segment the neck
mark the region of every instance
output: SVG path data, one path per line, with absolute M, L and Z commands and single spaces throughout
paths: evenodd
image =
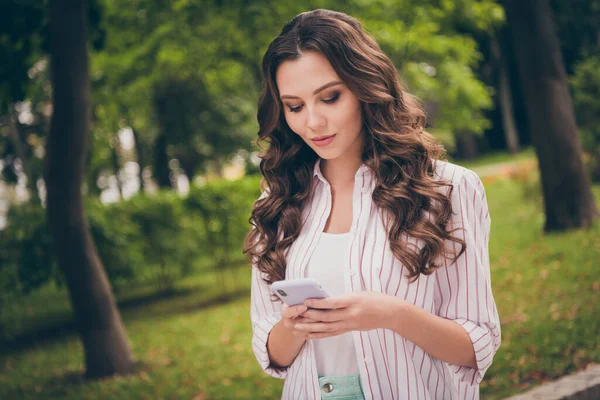
M 352 188 L 354 184 L 354 180 L 356 173 L 362 164 L 363 135 L 359 135 L 359 136 L 353 145 L 343 154 L 335 159 L 321 160 L 321 170 L 324 177 L 329 183 L 334 191 L 348 187 Z

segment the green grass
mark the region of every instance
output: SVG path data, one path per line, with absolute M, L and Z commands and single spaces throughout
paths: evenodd
M 140 371 L 129 377 L 86 382 L 80 378 L 84 362 L 81 344 L 74 334 L 5 356 L 0 357 L 0 399 L 32 399 L 42 397 L 46 399 L 190 399 L 195 397 L 209 399 L 254 398 L 257 388 L 268 398 L 276 398 L 281 389 L 268 380 L 256 363 L 249 346 L 251 338 L 249 315 L 249 268 L 240 268 L 235 271 L 235 283 L 228 277 L 229 293 L 243 293 L 229 302 L 205 306 L 207 302 L 222 295 L 214 275 L 210 273 L 188 278 L 176 288 L 185 294 L 155 301 L 143 306 L 123 309 L 122 314 L 133 351 L 140 363 Z M 66 293 L 45 288 L 46 295 L 63 304 L 67 304 Z M 44 308 L 35 297 L 32 301 L 42 312 L 34 313 L 34 317 L 43 313 Z M 64 309 L 60 319 L 66 319 L 68 312 Z M 30 304 L 23 307 L 30 309 Z
M 506 152 L 496 152 L 485 155 L 474 160 L 458 160 L 448 159 L 452 162 L 463 166 L 467 168 L 472 169 L 483 166 L 511 162 L 519 162 L 535 158 L 535 153 L 532 147 L 522 149 L 519 153 L 513 155 Z
M 89 382 L 81 381 L 80 376 L 84 363 L 81 346 L 76 336 L 72 334 L 0 357 L 0 399 L 185 399 L 280 398 L 283 381 L 269 377 L 263 373 L 254 358 L 250 345 L 249 299 L 247 293 L 225 304 L 202 306 L 206 301 L 219 295 L 219 288 L 212 273 L 189 277 L 177 287 L 182 294 L 137 307 L 125 307 L 122 312 L 134 353 L 143 366 L 133 376 Z M 524 192 L 523 184 L 510 179 L 484 180 L 492 221 L 490 252 L 493 290 L 502 325 L 502 344 L 481 385 L 481 398 L 500 399 L 527 389 L 532 385 L 573 372 L 591 362 L 600 362 L 600 317 L 597 312 L 600 290 L 600 276 L 596 267 L 600 256 L 600 220 L 590 230 L 548 235 L 542 234 L 543 216 L 540 198 Z M 47 306 L 53 318 L 68 318 L 67 295 L 49 286 L 15 308 L 28 311 L 27 319 L 43 318 Z M 248 267 L 237 270 L 237 290 L 247 290 L 250 276 Z M 600 201 L 600 186 L 595 186 L 595 197 Z M 121 297 L 141 295 L 127 291 Z
M 43 286 L 26 297 L 5 304 L 0 315 L 0 325 L 2 329 L 0 339 L 10 339 L 17 335 L 28 334 L 52 326 L 58 326 L 63 325 L 72 319 L 68 294 L 63 290 L 56 287 L 54 282 Z M 165 301 L 150 302 L 154 298 L 161 297 L 157 292 L 157 285 L 147 281 L 142 285 L 129 286 L 125 284 L 118 288 L 113 288 L 120 306 L 133 302 L 141 302 L 145 299 L 153 304 L 142 307 L 127 307 L 126 312 L 130 314 L 160 311 L 168 312 L 169 307 L 188 304 L 210 300 L 220 295 L 219 288 L 223 285 L 210 268 L 202 266 L 201 271 L 177 283 L 172 293 L 163 295 L 162 297 L 173 297 Z M 248 278 L 244 275 L 240 276 L 240 270 L 233 267 L 232 272 L 224 272 L 225 289 L 232 292 L 239 288 L 249 290 L 249 286 L 244 284 Z M 186 295 L 191 291 L 196 293 L 192 296 Z M 237 262 L 239 264 L 239 256 Z
M 597 337 L 600 330 L 600 316 L 597 311 L 597 305 L 600 298 L 600 275 L 597 268 L 600 257 L 600 221 L 596 220 L 592 229 L 585 231 L 575 231 L 557 234 L 542 234 L 544 220 L 541 196 L 532 196 L 513 180 L 498 180 L 491 184 L 487 184 L 486 188 L 492 222 L 490 246 L 493 291 L 501 319 L 502 333 L 502 344 L 481 386 L 482 398 L 498 399 L 524 390 L 543 381 L 554 379 L 582 368 L 590 362 L 600 363 L 600 342 Z M 600 199 L 600 186 L 595 186 L 594 194 L 598 204 Z

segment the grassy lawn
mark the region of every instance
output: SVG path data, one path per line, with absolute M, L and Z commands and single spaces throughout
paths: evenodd
M 470 169 L 475 169 L 478 167 L 509 162 L 519 162 L 535 158 L 535 153 L 532 147 L 522 149 L 517 155 L 512 155 L 504 151 L 487 154 L 474 160 L 462 161 L 464 160 L 455 160 L 449 159 L 450 162 L 456 163 Z
M 250 345 L 249 298 L 248 294 L 249 268 L 240 268 L 236 273 L 235 297 L 225 302 L 211 302 L 220 292 L 213 273 L 189 277 L 177 287 L 177 295 L 134 303 L 133 298 L 149 295 L 142 290 L 121 292 L 122 312 L 133 351 L 140 363 L 139 371 L 132 376 L 91 382 L 81 381 L 80 374 L 84 365 L 81 345 L 71 330 L 54 339 L 0 356 L 0 399 L 185 399 L 280 398 L 283 381 L 266 376 L 255 361 Z M 493 289 L 502 324 L 502 345 L 481 386 L 481 398 L 500 399 L 527 389 L 532 385 L 573 372 L 591 362 L 600 362 L 600 318 L 597 309 L 600 293 L 600 275 L 597 266 L 600 255 L 600 220 L 591 230 L 549 235 L 542 234 L 543 218 L 541 199 L 525 191 L 521 182 L 507 178 L 484 179 L 492 221 L 490 250 Z M 22 311 L 26 321 L 19 325 L 19 331 L 68 318 L 66 293 L 49 287 L 13 307 L 11 320 Z M 595 186 L 595 197 L 600 201 L 600 186 Z
M 481 386 L 482 398 L 496 399 L 523 391 L 543 381 L 554 379 L 582 368 L 589 363 L 600 363 L 600 341 L 597 336 L 600 331 L 600 316 L 597 311 L 597 305 L 600 298 L 600 274 L 597 269 L 600 258 L 600 221 L 596 220 L 592 230 L 556 234 L 542 234 L 544 220 L 542 198 L 538 195 L 533 195 L 513 180 L 502 179 L 488 182 L 484 179 L 492 220 L 490 251 L 493 290 L 501 319 L 502 333 L 502 344 Z M 600 186 L 595 186 L 593 194 L 600 205 Z

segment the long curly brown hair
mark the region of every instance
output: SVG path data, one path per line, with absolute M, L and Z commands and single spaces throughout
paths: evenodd
M 257 144 L 268 143 L 268 147 L 261 155 L 260 169 L 263 176 L 262 189 L 269 192 L 255 203 L 249 221 L 252 227 L 245 240 L 243 251 L 265 276 L 266 283 L 285 279 L 286 262 L 285 251 L 300 236 L 302 210 L 312 194 L 313 169 L 318 156 L 286 123 L 275 80 L 277 68 L 282 62 L 299 58 L 304 51 L 317 51 L 326 56 L 336 73 L 359 99 L 366 138 L 362 158 L 363 163 L 373 171 L 376 178 L 376 185 L 372 195 L 373 202 L 388 217 L 384 220 L 392 252 L 408 270 L 412 282 L 421 274 L 428 275 L 441 266 L 442 258 L 452 259 L 450 251 L 444 244 L 447 239 L 462 246 L 454 261 L 466 250 L 465 241 L 451 235 L 446 229 L 452 213 L 450 198 L 454 185 L 435 178 L 433 161 L 445 156 L 445 150 L 433 136 L 425 131 L 426 116 L 416 99 L 405 91 L 393 63 L 382 51 L 375 40 L 363 30 L 360 22 L 344 13 L 319 9 L 299 14 L 285 25 L 278 37 L 271 42 L 262 60 L 263 88 L 259 101 L 257 117 L 259 125 Z M 402 238 L 404 233 L 423 241 L 425 245 L 419 250 L 408 246 Z M 448 191 L 439 189 L 448 185 Z

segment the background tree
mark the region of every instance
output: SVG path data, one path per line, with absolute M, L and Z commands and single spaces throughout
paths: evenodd
M 444 140 L 452 152 L 455 139 L 467 143 L 462 148 L 476 149 L 475 137 L 490 125 L 483 112 L 493 105 L 488 88 L 478 79 L 474 71 L 481 57 L 475 42 L 463 27 L 468 25 L 472 31 L 481 31 L 500 23 L 503 18 L 502 8 L 491 0 L 447 2 L 430 1 L 417 4 L 404 0 L 391 3 L 381 0 L 368 2 L 328 0 L 314 1 L 309 6 L 296 3 L 234 1 L 225 3 L 211 1 L 199 2 L 150 2 L 137 0 L 121 4 L 103 2 L 106 15 L 103 25 L 108 33 L 106 48 L 93 56 L 93 76 L 103 82 L 111 96 L 106 100 L 118 103 L 128 115 L 123 115 L 143 144 L 142 152 L 146 163 L 153 166 L 153 175 L 161 187 L 171 186 L 169 162 L 175 158 L 184 174 L 207 172 L 207 168 L 221 163 L 237 150 L 228 146 L 212 146 L 210 162 L 199 162 L 198 156 L 211 147 L 203 145 L 216 140 L 220 143 L 241 143 L 240 149 L 250 150 L 250 144 L 256 131 L 255 108 L 261 82 L 260 59 L 270 40 L 277 35 L 283 23 L 303 11 L 319 7 L 339 10 L 358 16 L 367 30 L 373 34 L 396 64 L 410 91 L 419 96 L 430 109 L 429 127 Z M 209 113 L 211 129 L 204 129 L 207 123 L 182 131 L 174 138 L 157 106 L 157 92 L 171 81 L 175 75 L 188 80 L 205 93 L 207 98 L 199 108 L 184 106 L 178 108 L 179 118 L 191 122 L 201 113 Z M 181 102 L 185 100 L 170 96 L 160 101 Z M 182 146 L 193 151 L 181 151 Z
M 33 117 L 26 125 L 19 120 L 18 115 L 24 105 L 20 104 L 36 85 L 36 69 L 34 65 L 40 55 L 39 47 L 44 40 L 43 32 L 45 11 L 43 4 L 35 2 L 9 2 L 3 5 L 3 11 L 0 17 L 0 80 L 0 147 L 0 158 L 4 161 L 0 167 L 0 177 L 12 184 L 17 183 L 20 172 L 26 177 L 31 197 L 37 196 L 36 180 L 41 176 L 41 163 L 38 157 L 34 157 L 34 148 L 32 144 L 39 135 L 39 120 Z M 37 112 L 35 108 L 30 110 L 33 113 Z
M 514 116 L 513 97 L 511 85 L 509 64 L 507 58 L 507 48 L 505 43 L 506 29 L 504 28 L 497 32 L 497 35 L 490 38 L 490 47 L 492 62 L 495 67 L 496 86 L 498 97 L 497 104 L 502 116 L 502 126 L 504 134 L 505 143 L 508 151 L 513 154 L 519 152 L 519 137 Z
M 571 97 L 550 7 L 547 0 L 534 0 L 525 2 L 518 0 L 506 0 L 506 7 L 508 24 L 512 35 L 512 42 L 516 52 L 522 86 L 524 91 L 533 142 L 538 156 L 546 218 L 545 227 L 546 231 L 585 227 L 590 227 L 593 219 L 598 213 L 591 190 L 589 178 L 583 166 L 581 146 L 578 134 Z
M 502 9 L 494 1 L 481 1 L 462 0 L 451 2 L 427 1 L 417 3 L 409 1 L 398 1 L 391 5 L 383 1 L 374 1 L 367 7 L 361 7 L 359 2 L 352 3 L 356 9 L 355 15 L 359 16 L 369 31 L 375 35 L 384 50 L 389 54 L 410 91 L 424 101 L 428 115 L 429 130 L 445 143 L 451 154 L 463 158 L 472 158 L 478 154 L 478 138 L 491 124 L 484 112 L 492 107 L 491 92 L 475 73 L 482 58 L 475 35 L 492 29 L 503 21 L 504 15 Z
M 583 149 L 586 153 L 587 164 L 593 181 L 600 182 L 600 99 L 598 95 L 600 94 L 600 55 L 594 57 L 590 57 L 585 59 L 575 66 L 575 72 L 571 80 L 574 91 L 574 103 L 577 120 L 580 128 Z
M 50 35 L 53 112 L 50 132 L 47 143 L 45 179 L 47 188 L 47 216 L 59 264 L 64 273 L 78 329 L 82 339 L 86 362 L 86 376 L 96 377 L 127 373 L 132 370 L 132 358 L 125 331 L 105 273 L 90 234 L 86 220 L 81 191 L 85 154 L 88 143 L 90 108 L 90 94 L 88 72 L 87 33 L 87 2 L 83 0 L 54 0 L 50 6 Z

